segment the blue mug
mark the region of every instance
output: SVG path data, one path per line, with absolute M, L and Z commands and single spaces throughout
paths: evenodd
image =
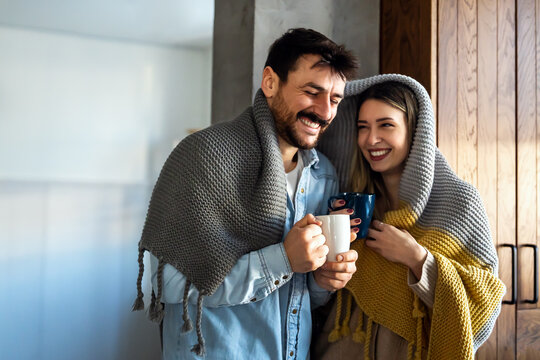
M 368 194 L 352 192 L 341 193 L 329 198 L 328 202 L 328 206 L 332 211 L 348 208 L 353 209 L 354 213 L 350 215 L 351 219 L 359 218 L 363 221 L 358 225 L 359 231 L 356 238 L 367 238 L 368 231 L 373 215 L 375 203 L 375 194 Z M 345 204 L 342 206 L 334 208 L 332 205 L 335 200 L 344 200 Z

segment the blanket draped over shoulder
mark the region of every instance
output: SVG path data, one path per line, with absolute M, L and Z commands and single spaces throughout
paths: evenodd
M 505 290 L 504 286 L 497 276 L 498 259 L 491 237 L 486 213 L 477 190 L 457 177 L 435 145 L 435 121 L 429 95 L 419 83 L 406 76 L 390 74 L 350 82 L 346 85 L 345 98 L 340 105 L 337 116 L 319 147 L 335 165 L 343 187 L 349 175 L 351 154 L 356 144 L 356 119 L 358 112 L 358 95 L 374 84 L 387 81 L 397 81 L 403 83 L 413 90 L 419 103 L 419 113 L 411 150 L 402 175 L 399 188 L 400 208 L 386 213 L 382 221 L 408 231 L 418 242 L 432 253 L 437 263 L 438 273 L 431 319 L 431 334 L 423 334 L 423 321 L 427 321 L 426 308 L 407 285 L 407 267 L 388 261 L 365 246 L 363 240 L 357 240 L 352 246 L 358 253 L 357 270 L 346 288 L 360 309 L 369 319 L 368 325 L 373 321 L 388 328 L 408 341 L 410 359 L 416 347 L 416 358 L 420 358 L 425 350 L 429 359 L 473 359 L 477 349 L 488 337 L 500 312 L 501 300 Z M 341 303 L 339 303 L 335 330 L 329 335 L 329 341 L 334 341 L 352 332 L 353 340 L 369 345 L 369 334 L 364 333 L 361 317 L 357 329 L 349 330 L 348 317 L 340 324 Z M 338 294 L 338 301 L 342 299 L 343 294 Z
M 144 269 L 143 262 L 144 251 L 150 251 L 159 261 L 157 277 L 158 281 L 157 295 L 152 292 L 152 302 L 150 306 L 150 318 L 158 322 L 164 317 L 161 303 L 163 266 L 167 263 L 179 270 L 187 279 L 183 302 L 184 308 L 184 331 L 190 331 L 192 327 L 187 310 L 188 290 L 192 284 L 199 292 L 197 322 L 198 343 L 193 350 L 199 354 L 204 354 L 204 339 L 200 328 L 203 297 L 214 293 L 240 257 L 247 253 L 281 241 L 286 217 L 286 178 L 276 133 L 274 119 L 263 93 L 259 90 L 252 106 L 234 120 L 215 125 L 190 135 L 180 142 L 165 162 L 153 191 L 139 247 L 139 275 L 137 283 L 138 294 L 132 309 L 139 310 L 144 308 L 141 282 Z

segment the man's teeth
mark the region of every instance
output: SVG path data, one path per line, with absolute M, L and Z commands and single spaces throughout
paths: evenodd
M 384 150 L 370 151 L 370 153 L 371 155 L 377 157 L 377 156 L 381 156 L 386 154 L 390 152 L 390 150 L 386 149 L 388 150 Z
M 304 118 L 300 118 L 300 121 L 307 126 L 315 129 L 320 127 L 320 124 L 312 122 Z

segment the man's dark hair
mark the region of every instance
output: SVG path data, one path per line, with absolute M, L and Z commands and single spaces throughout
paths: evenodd
M 265 66 L 270 66 L 279 77 L 281 81 L 286 82 L 290 71 L 294 71 L 298 58 L 307 54 L 313 54 L 322 56 L 322 62 L 326 63 L 337 73 L 346 79 L 351 79 L 356 76 L 357 62 L 355 56 L 342 45 L 338 45 L 322 34 L 311 29 L 299 28 L 290 29 L 271 45 Z

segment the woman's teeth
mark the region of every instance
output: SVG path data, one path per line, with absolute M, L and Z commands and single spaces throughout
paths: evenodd
M 310 121 L 304 118 L 300 118 L 300 121 L 307 126 L 311 128 L 316 129 L 320 127 L 320 124 L 313 122 Z
M 379 150 L 373 151 L 369 151 L 371 156 L 377 157 L 380 156 L 384 155 L 390 152 L 391 151 L 387 149 L 385 150 Z

